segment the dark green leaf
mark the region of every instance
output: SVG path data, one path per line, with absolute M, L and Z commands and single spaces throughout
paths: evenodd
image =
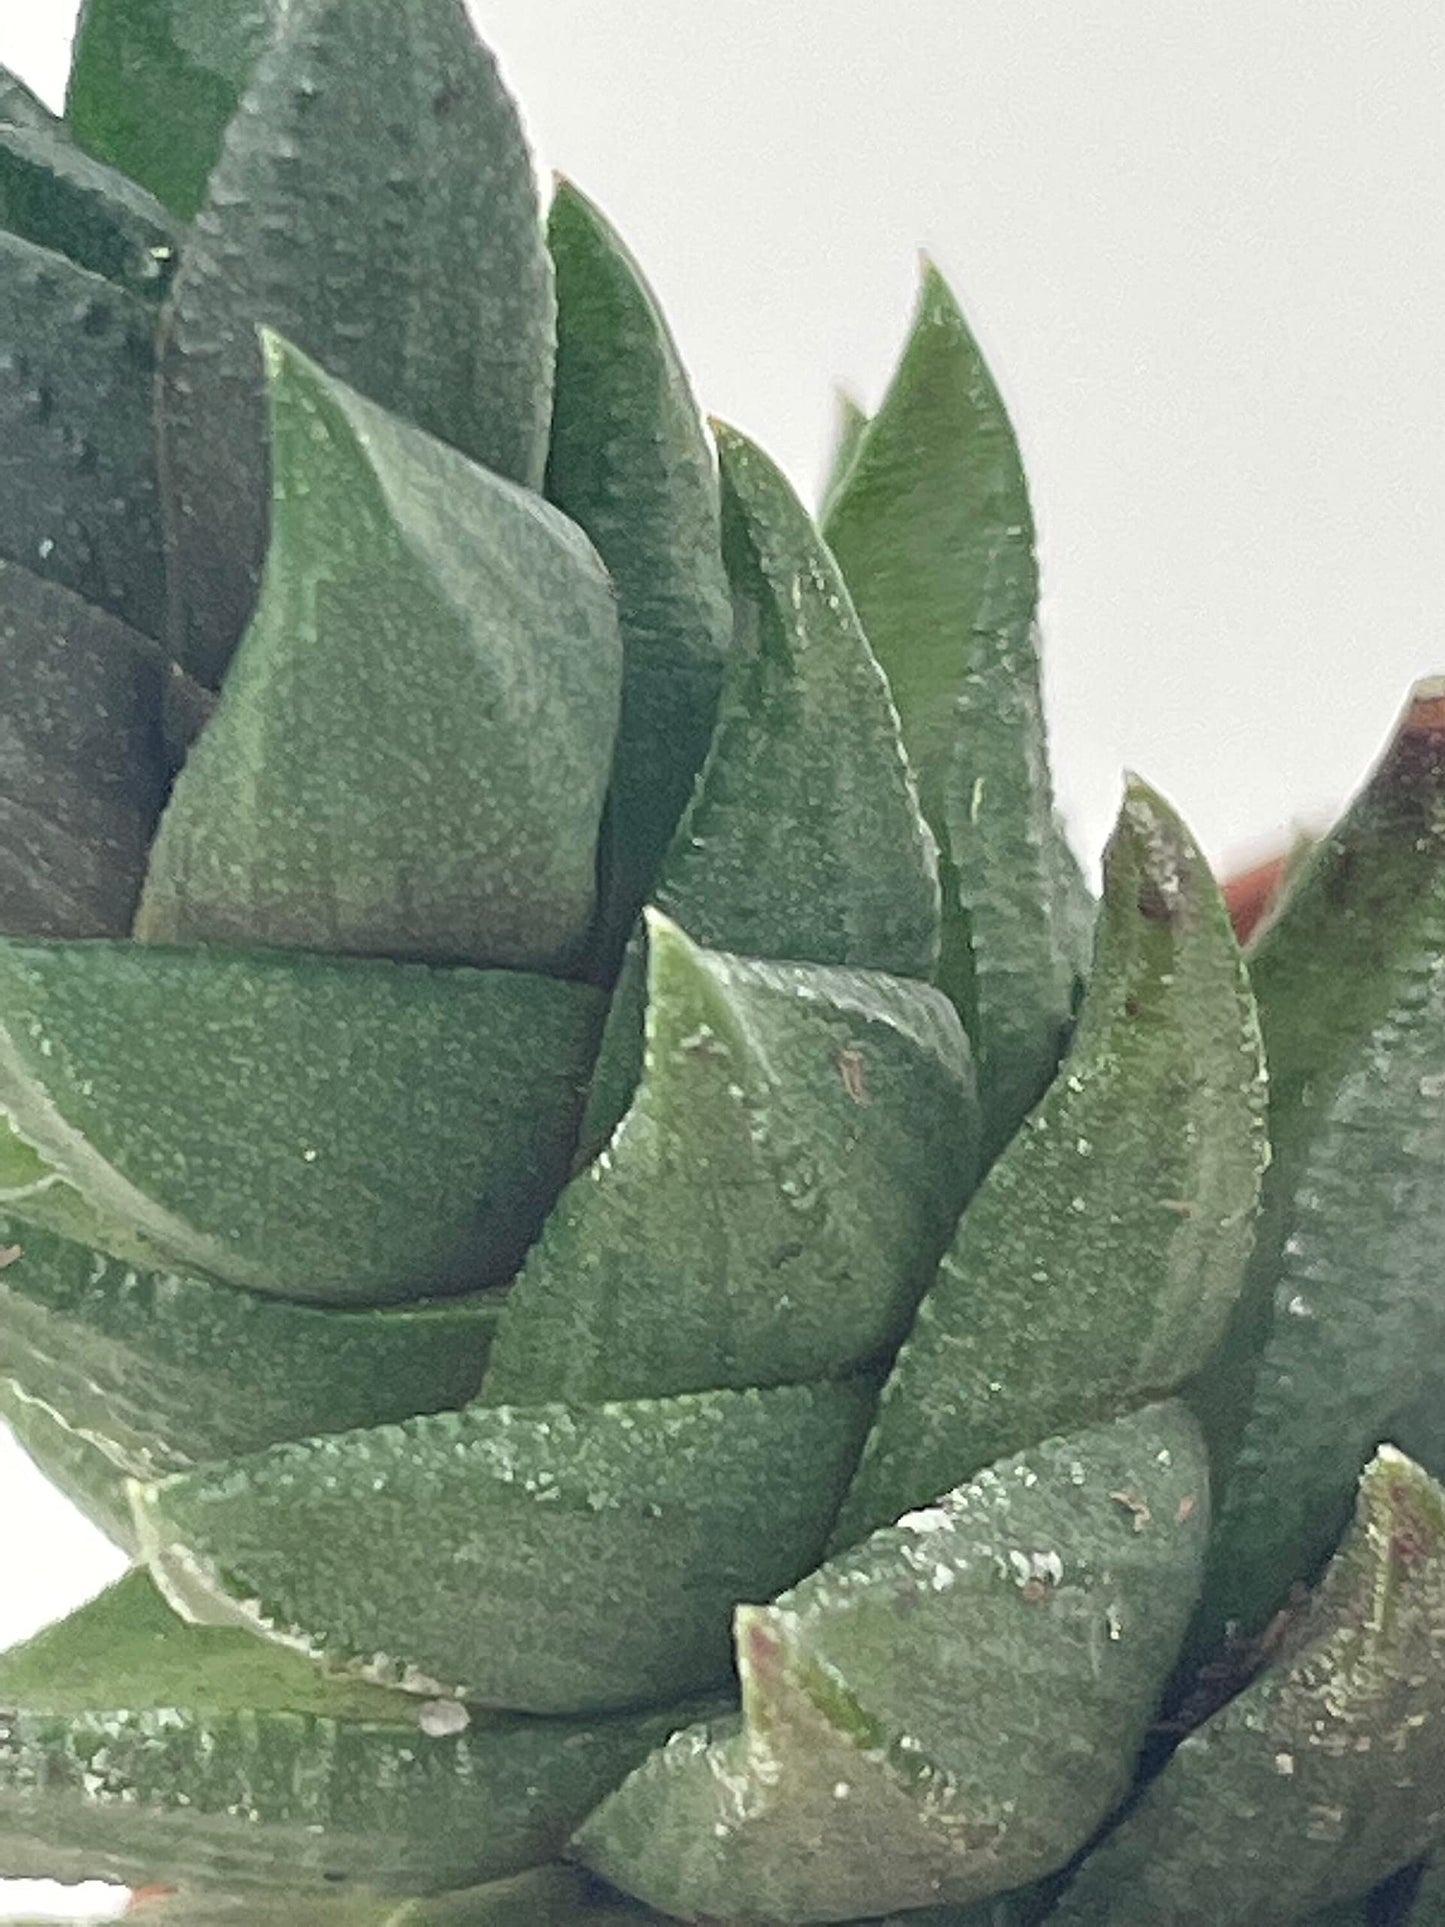
M 575 960 L 587 939 L 595 901 L 597 840 L 616 736 L 622 657 L 613 590 L 592 548 L 560 513 L 330 379 L 286 344 L 268 336 L 275 506 L 261 599 L 207 728 L 182 771 L 156 840 L 135 934 L 146 941 L 235 943 L 555 970 Z
M 719 425 L 725 557 L 733 590 L 736 634 L 718 729 L 692 804 L 664 865 L 655 901 L 698 942 L 748 955 L 859 967 L 928 978 L 937 962 L 939 904 L 935 853 L 899 741 L 897 716 L 832 560 L 786 480 L 764 454 L 735 431 Z
M 497 1282 L 511 1274 L 534 1237 L 567 1169 L 599 1012 L 596 993 L 541 977 L 203 948 L 192 951 L 113 943 L 0 943 L 0 1111 L 38 1156 L 27 1170 L 0 1154 L 0 1204 L 19 1216 L 160 1268 L 194 1270 L 254 1290 L 321 1302 L 379 1303 Z M 91 1212 L 88 1222 L 71 1208 L 77 1192 Z
M 149 304 L 54 253 L 0 230 L 0 555 L 65 586 L 147 634 L 159 632 L 164 586 L 151 425 L 154 315 Z
M 839 1528 L 840 1542 L 859 1535 L 1034 1438 L 1106 1418 L 1173 1390 L 1201 1367 L 1219 1341 L 1241 1285 L 1267 1147 L 1264 1130 L 1265 1069 L 1254 1005 L 1220 892 L 1184 826 L 1163 801 L 1138 782 L 1131 785 L 1109 853 L 1097 959 L 1075 1044 L 1057 1083 L 979 1188 L 898 1360 Z
M 67 120 L 81 146 L 144 185 L 182 220 L 189 220 L 200 206 L 225 130 L 286 7 L 286 0 L 83 0 L 76 32 L 67 101 Z
M 1373 1460 L 1362 1481 L 1354 1523 L 1289 1647 L 1240 1695 L 1185 1741 L 1127 1819 L 1086 1864 L 1055 1918 L 1061 1927 L 1213 1927 L 1225 1921 L 1244 1927 L 1297 1919 L 1330 1901 L 1363 1893 L 1445 1835 L 1440 1795 L 1445 1774 L 1445 1492 L 1409 1461 L 1388 1446 Z
M 1206 1634 L 1233 1620 L 1252 1633 L 1321 1562 L 1346 1522 L 1359 1469 L 1402 1412 L 1440 1382 L 1445 1330 L 1440 1254 L 1445 1242 L 1445 773 L 1445 683 L 1418 689 L 1390 750 L 1341 824 L 1319 844 L 1252 958 L 1271 1071 L 1271 1130 L 1275 1148 L 1256 1257 L 1228 1349 L 1196 1397 L 1228 1475 L 1207 1597 Z
M 1039 591 L 1032 519 L 1017 444 L 1001 399 L 957 305 L 937 271 L 928 267 L 913 335 L 893 385 L 862 440 L 845 484 L 831 505 L 824 529 L 891 686 L 924 804 L 943 856 L 945 985 L 958 1001 L 977 1050 L 990 1146 L 1000 1148 L 1046 1087 L 1067 1037 L 1076 977 L 1083 971 L 1076 886 L 1067 884 L 1048 771 L 1034 621 Z
M 1195 1425 L 1175 1404 L 1040 1446 L 991 1470 L 823 1568 L 769 1608 L 741 1608 L 736 1625 L 744 1720 L 740 1732 L 699 1726 L 674 1737 L 586 1822 L 576 1844 L 583 1860 L 609 1879 L 678 1916 L 774 1923 L 834 1920 L 937 1903 L 964 1905 L 1041 1876 L 1067 1860 L 1123 1795 L 1197 1593 L 1207 1529 L 1207 1459 Z
M 158 301 L 166 289 L 176 256 L 178 233 L 162 206 L 138 186 L 82 152 L 58 130 L 0 127 L 0 225 L 93 271 L 136 294 Z
M 413 1683 L 530 1711 L 552 1713 L 654 1700 L 714 1682 L 727 1666 L 729 1614 L 737 1598 L 768 1595 L 816 1562 L 866 1423 L 868 1400 L 856 1385 L 822 1385 L 596 1406 L 482 1407 L 273 1450 L 136 1489 L 137 1516 L 147 1555 L 168 1591 L 199 1617 L 244 1624 L 363 1669 L 404 1668 Z
M 464 1404 L 478 1388 L 500 1301 L 484 1295 L 426 1305 L 352 1312 L 295 1305 L 191 1277 L 139 1270 L 33 1226 L 0 1216 L 0 1372 L 105 1451 L 116 1475 L 151 1477 L 195 1462 L 256 1452 L 275 1442 L 381 1423 Z
M 549 220 L 549 240 L 557 275 L 558 339 L 556 394 L 545 491 L 592 537 L 618 588 L 624 651 L 623 715 L 614 774 L 611 822 L 612 870 L 606 908 L 608 947 L 615 952 L 648 895 L 709 745 L 732 623 L 721 556 L 718 490 L 712 455 L 676 347 L 638 266 L 601 213 L 566 180 L 559 182 Z
M 836 393 L 834 445 L 820 503 L 819 520 L 825 522 L 848 479 L 864 435 L 869 425 L 869 416 L 857 400 L 847 389 L 839 388 Z
M 581 1722 L 543 1722 L 433 1705 L 394 1690 L 327 1677 L 306 1660 L 240 1632 L 189 1626 L 170 1613 L 144 1574 L 134 1573 L 77 1613 L 0 1660 L 0 1861 L 8 1873 L 279 1888 L 303 1896 L 350 1884 L 393 1893 L 424 1893 L 502 1877 L 554 1857 L 579 1818 L 677 1723 L 666 1711 Z M 311 1919 L 309 1899 L 300 1898 L 292 1922 Z
M 1409 1927 L 1445 1927 L 1445 1857 L 1437 1855 L 1426 1867 L 1412 1905 L 1406 1917 Z
M 554 333 L 553 293 L 529 158 L 512 105 L 458 0 L 294 0 L 227 134 L 168 306 L 160 404 L 172 570 L 172 640 L 183 663 L 206 682 L 218 680 L 254 606 L 267 531 L 266 412 L 256 324 L 267 323 L 365 395 L 504 475 L 533 487 L 541 482 L 551 401 Z
M 819 1378 L 869 1361 L 898 1339 L 954 1225 L 975 1179 L 978 1124 L 966 1041 L 951 1005 L 932 988 L 878 974 L 743 959 L 698 948 L 674 925 L 650 914 L 646 1059 L 634 1103 L 608 1145 L 564 1194 L 507 1301 L 483 1392 L 489 1403 L 518 1404 L 557 1398 L 583 1402 Z
M 67 1497 L 88 1520 L 131 1557 L 138 1553 L 138 1541 L 128 1495 L 127 1472 L 87 1436 L 70 1428 L 56 1412 L 9 1380 L 0 1376 L 0 1419 L 43 1476 Z
M 164 791 L 166 772 L 159 722 L 166 667 L 157 645 L 60 586 L 0 558 L 0 670 L 5 696 L 0 711 L 0 926 L 6 933 L 50 937 L 120 936 L 128 931 Z
M 22 80 L 7 68 L 0 66 L 0 126 L 56 131 L 62 126 L 59 120 Z

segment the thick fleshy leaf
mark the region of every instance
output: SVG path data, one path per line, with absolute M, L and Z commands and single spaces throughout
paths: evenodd
M 1322 1561 L 1347 1520 L 1356 1478 L 1375 1445 L 1394 1436 L 1393 1419 L 1441 1382 L 1445 1343 L 1445 1185 L 1445 682 L 1418 689 L 1391 748 L 1342 822 L 1315 850 L 1251 959 L 1271 1069 L 1271 1131 L 1275 1149 L 1255 1259 L 1228 1348 L 1195 1400 L 1228 1473 L 1208 1595 L 1207 1631 L 1233 1620 L 1252 1633 Z
M 422 1686 L 534 1712 L 556 1713 L 654 1700 L 712 1683 L 726 1670 L 730 1611 L 737 1598 L 774 1592 L 815 1564 L 866 1424 L 868 1398 L 857 1385 L 833 1384 L 594 1406 L 480 1407 L 292 1446 L 134 1489 L 145 1553 L 169 1595 L 198 1617 L 239 1623 L 363 1670 L 401 1669 Z
M 0 1216 L 0 1371 L 105 1453 L 116 1482 L 128 1475 L 151 1477 L 200 1461 L 258 1452 L 273 1443 L 383 1423 L 464 1404 L 477 1390 L 496 1320 L 498 1299 L 484 1294 L 423 1305 L 352 1312 L 292 1304 L 188 1276 L 144 1271 L 17 1220 Z
M 606 944 L 616 950 L 648 895 L 710 742 L 731 630 L 731 611 L 721 553 L 718 489 L 712 454 L 675 344 L 639 268 L 603 215 L 565 179 L 558 184 L 547 229 L 557 278 L 558 360 L 546 493 L 592 537 L 618 588 L 625 670 L 610 823 L 611 867 L 606 907 Z
M 38 1160 L 0 1149 L 0 1205 L 20 1217 L 153 1264 L 197 1271 L 253 1290 L 320 1302 L 381 1303 L 499 1282 L 515 1269 L 565 1176 L 599 1013 L 596 992 L 538 976 L 210 949 L 0 941 L 0 1110 Z
M 612 1881 L 681 1917 L 776 1923 L 838 1920 L 937 1903 L 963 1905 L 1039 1877 L 1067 1861 L 1127 1790 L 1140 1746 L 1196 1597 L 1207 1530 L 1207 1459 L 1195 1423 L 1177 1403 L 1032 1448 L 831 1562 L 769 1608 L 742 1608 L 736 1627 L 744 1706 L 742 1730 L 694 1727 L 652 1757 L 583 1826 L 576 1845 L 584 1861 Z
M 869 425 L 869 417 L 854 395 L 841 387 L 836 394 L 834 445 L 820 503 L 819 520 L 824 523 L 847 481 L 864 435 Z
M 164 585 L 151 423 L 154 314 L 150 304 L 46 248 L 0 230 L 0 555 L 68 588 L 147 634 L 159 632 Z
M 226 128 L 285 9 L 287 0 L 83 0 L 76 30 L 67 100 L 67 120 L 79 144 L 142 184 L 182 220 L 189 220 L 200 206 Z
M 580 1402 L 822 1378 L 875 1359 L 902 1331 L 968 1196 L 975 1175 L 978 1125 L 967 1044 L 951 1004 L 932 988 L 873 973 L 764 962 L 703 950 L 655 913 L 649 917 L 649 993 L 644 1071 L 632 1106 L 608 1145 L 563 1195 L 507 1300 L 483 1391 L 488 1403 L 521 1404 L 559 1398 Z
M 698 942 L 748 955 L 873 969 L 928 979 L 937 961 L 939 903 L 935 852 L 900 743 L 896 712 L 832 560 L 786 480 L 763 453 L 734 430 L 718 425 L 725 557 L 733 590 L 736 633 L 717 732 L 695 796 L 664 865 L 654 900 Z
M 177 255 L 178 233 L 164 208 L 141 188 L 81 151 L 59 130 L 0 127 L 0 226 L 58 253 L 138 295 L 159 301 L 165 290 Z
M 1127 1819 L 1087 1862 L 1056 1916 L 1061 1927 L 1211 1927 L 1224 1920 L 1244 1927 L 1297 1919 L 1335 1899 L 1362 1893 L 1445 1837 L 1445 1675 L 1439 1660 L 1445 1637 L 1445 1490 L 1388 1446 L 1372 1462 L 1362 1480 L 1354 1523 L 1285 1652 L 1233 1701 L 1184 1741 Z
M 586 942 L 595 902 L 598 834 L 616 737 L 623 660 L 613 590 L 582 532 L 555 510 L 334 381 L 284 342 L 267 337 L 275 506 L 261 600 L 229 673 L 215 714 L 181 773 L 157 837 L 135 933 L 145 941 L 271 944 L 308 950 L 554 970 L 575 959 Z
M 897 1362 L 839 1527 L 840 1542 L 858 1536 L 1032 1439 L 1109 1417 L 1176 1389 L 1204 1364 L 1222 1335 L 1241 1286 L 1267 1147 L 1264 1129 L 1265 1073 L 1254 1004 L 1220 893 L 1182 823 L 1156 795 L 1137 782 L 1130 787 L 1105 863 L 1105 895 L 1096 963 L 1074 1047 L 1057 1083 L 979 1188 Z
M 166 767 L 159 718 L 169 674 L 157 645 L 57 584 L 0 558 L 0 670 L 5 698 L 0 714 L 0 928 L 10 934 L 50 937 L 120 936 L 128 931 L 165 787 Z
M 310 1918 L 306 1895 L 349 1885 L 395 1893 L 426 1893 L 498 1878 L 554 1858 L 577 1820 L 686 1715 L 655 1712 L 586 1721 L 536 1721 L 429 1703 L 392 1689 L 326 1677 L 307 1660 L 236 1631 L 188 1626 L 171 1612 L 139 1571 L 72 1616 L 0 1660 L 0 1864 L 14 1874 L 280 1888 L 298 1895 L 293 1921 Z
M 266 541 L 268 503 L 265 399 L 256 325 L 268 324 L 364 394 L 505 476 L 533 487 L 542 480 L 552 389 L 555 309 L 531 166 L 512 103 L 457 0 L 293 0 L 227 133 L 168 305 L 160 403 L 172 593 L 171 639 L 183 663 L 206 682 L 218 680 L 253 610 Z
M 0 1421 L 43 1476 L 110 1540 L 132 1557 L 138 1556 L 138 1540 L 129 1498 L 126 1472 L 86 1435 L 71 1428 L 54 1410 L 10 1380 L 0 1376 Z
M 1077 978 L 1088 964 L 1058 829 L 1049 779 L 1034 622 L 1039 586 L 1031 514 L 1017 443 L 997 390 L 946 283 L 928 266 L 912 338 L 887 396 L 862 439 L 845 484 L 830 506 L 824 529 L 892 689 L 926 813 L 943 854 L 944 984 L 959 1003 L 977 1051 L 991 1146 L 999 1149 L 1047 1086 L 1067 1037 Z
M 59 130 L 61 123 L 51 111 L 18 76 L 6 67 L 0 66 L 0 126 L 36 129 L 46 131 Z

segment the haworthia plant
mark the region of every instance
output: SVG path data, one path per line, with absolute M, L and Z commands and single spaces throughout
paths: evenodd
M 981 1927 L 1157 1921 L 1424 1927 L 1445 1917 L 1442 1186 L 1445 1169 L 1445 684 L 1424 684 L 1361 799 L 1291 875 L 1247 959 L 1189 829 L 1147 783 L 1128 781 L 1096 909 L 1055 815 L 1040 690 L 1037 557 L 1022 459 L 1001 395 L 940 272 L 929 266 L 905 356 L 876 411 L 844 401 L 819 527 L 759 445 L 702 415 L 648 276 L 601 210 L 563 179 L 544 219 L 517 112 L 457 0 L 84 0 L 64 118 L 0 74 L 0 1421 L 135 1563 L 117 1587 L 0 1660 L 0 1873 L 128 1881 L 156 1927 L 641 1927 L 666 1920 Z

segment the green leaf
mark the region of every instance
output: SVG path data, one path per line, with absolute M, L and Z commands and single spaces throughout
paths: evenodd
M 1096 965 L 1072 1054 L 1044 1102 L 983 1181 L 898 1359 L 838 1530 L 844 1543 L 1035 1438 L 1103 1419 L 1174 1390 L 1200 1368 L 1218 1343 L 1241 1286 L 1266 1152 L 1264 1063 L 1253 1002 L 1220 892 L 1183 824 L 1155 793 L 1134 782 L 1106 857 L 1104 906 Z
M 870 424 L 870 418 L 852 393 L 841 387 L 836 390 L 834 445 L 820 503 L 819 522 L 825 522 L 848 479 L 864 435 Z
M 1425 1868 L 1419 1887 L 1406 1917 L 1409 1927 L 1445 1927 L 1445 1857 L 1437 1855 Z
M 118 1253 L 290 1298 L 353 1304 L 413 1298 L 501 1281 L 516 1268 L 565 1177 L 599 1013 L 596 992 L 541 977 L 215 949 L 179 950 L 110 943 L 0 943 L 0 1111 L 41 1161 L 18 1171 L 0 1154 L 0 1205 L 32 1221 L 113 1250 L 120 1233 Z M 75 1192 L 92 1211 L 86 1223 L 68 1205 Z
M 1089 1859 L 1055 1917 L 1059 1927 L 1156 1927 L 1294 1920 L 1335 1900 L 1362 1894 L 1441 1839 L 1440 1787 L 1445 1781 L 1445 1675 L 1439 1663 L 1445 1632 L 1445 1492 L 1401 1454 L 1386 1446 L 1362 1479 L 1355 1520 L 1305 1617 L 1278 1658 L 1232 1702 L 1184 1741 L 1123 1824 Z
M 474 1408 L 298 1445 L 134 1488 L 138 1522 L 147 1556 L 167 1592 L 198 1617 L 239 1623 L 362 1670 L 405 1668 L 413 1683 L 531 1712 L 557 1713 L 661 1699 L 713 1682 L 726 1670 L 730 1611 L 737 1598 L 770 1594 L 816 1562 L 865 1426 L 868 1400 L 860 1387 L 843 1383 L 586 1407 Z
M 488 1403 L 515 1404 L 555 1398 L 582 1402 L 815 1379 L 869 1362 L 898 1340 L 965 1203 L 976 1172 L 977 1118 L 966 1039 L 942 993 L 880 974 L 764 962 L 703 950 L 654 912 L 649 917 L 649 995 L 644 1072 L 633 1105 L 609 1144 L 563 1195 L 507 1300 L 483 1391 Z
M 535 487 L 542 479 L 553 382 L 554 302 L 531 165 L 513 105 L 456 0 L 290 0 L 282 25 L 229 129 L 167 308 L 160 405 L 172 574 L 171 637 L 181 661 L 203 681 L 218 681 L 254 607 L 267 532 L 266 408 L 256 325 L 266 323 L 362 393 L 506 477 Z
M 61 122 L 30 88 L 8 68 L 0 65 L 0 126 L 55 131 L 61 128 Z
M 295 1305 L 187 1276 L 139 1270 L 66 1239 L 0 1216 L 0 1369 L 68 1425 L 105 1450 L 116 1479 L 170 1472 L 194 1462 L 258 1452 L 273 1443 L 391 1421 L 464 1404 L 478 1389 L 500 1301 L 486 1294 L 423 1305 L 353 1312 Z
M 1252 1633 L 1323 1560 L 1348 1518 L 1355 1480 L 1376 1444 L 1395 1436 L 1393 1419 L 1439 1383 L 1445 1328 L 1439 1257 L 1445 1238 L 1445 967 L 1445 682 L 1417 689 L 1391 748 L 1340 825 L 1318 846 L 1252 958 L 1271 1072 L 1271 1130 L 1275 1148 L 1254 1264 L 1227 1351 L 1195 1397 L 1227 1474 L 1204 1623 L 1206 1638 L 1229 1620 Z
M 127 1485 L 127 1472 L 88 1436 L 70 1427 L 55 1410 L 11 1381 L 0 1376 L 0 1420 L 40 1473 L 110 1540 L 134 1558 L 139 1550 Z
M 286 7 L 286 0 L 83 0 L 75 38 L 67 101 L 67 119 L 80 145 L 143 185 L 185 222 L 198 211 L 226 128 Z
M 144 1573 L 134 1573 L 77 1613 L 0 1660 L 0 1861 L 9 1873 L 77 1879 L 195 1881 L 232 1888 L 331 1893 L 348 1885 L 395 1893 L 425 1893 L 500 1878 L 556 1856 L 577 1821 L 677 1723 L 667 1711 L 582 1722 L 542 1722 L 429 1704 L 394 1690 L 326 1677 L 305 1659 L 236 1631 L 188 1626 L 169 1612 Z M 311 1918 L 304 1898 L 291 1920 Z
M 914 332 L 890 391 L 861 442 L 846 482 L 830 507 L 824 529 L 892 688 L 927 816 L 943 853 L 945 986 L 959 1003 L 977 1052 L 990 1146 L 999 1149 L 1048 1085 L 1067 1037 L 1077 977 L 1088 962 L 1052 799 L 1040 692 L 1035 619 L 1039 584 L 1031 512 L 1014 432 L 982 356 L 940 274 L 927 267 Z
M 49 937 L 119 936 L 128 931 L 165 787 L 165 760 L 158 722 L 167 671 L 157 645 L 57 584 L 0 558 L 0 665 L 6 698 L 0 713 L 0 928 L 9 933 Z
M 744 1692 L 742 1730 L 701 1726 L 674 1736 L 584 1824 L 575 1846 L 586 1864 L 645 1900 L 682 1917 L 770 1923 L 834 1920 L 940 1903 L 963 1905 L 1039 1877 L 1067 1861 L 1123 1795 L 1197 1593 L 1207 1529 L 1207 1461 L 1197 1429 L 1179 1404 L 1041 1445 L 994 1468 L 815 1573 L 770 1607 L 739 1610 L 736 1639 Z
M 695 796 L 663 868 L 654 900 L 698 942 L 748 955 L 867 968 L 928 979 L 938 958 L 938 894 L 935 853 L 899 741 L 897 715 L 831 558 L 786 480 L 764 454 L 734 430 L 718 425 L 725 559 L 733 588 L 736 634 L 718 729 Z
M 159 301 L 167 286 L 176 256 L 179 234 L 162 205 L 133 183 L 82 152 L 59 129 L 0 127 L 0 225 L 85 267 L 137 295 Z
M 721 556 L 718 489 L 712 454 L 672 337 L 641 271 L 605 218 L 570 182 L 558 182 L 547 231 L 558 284 L 558 359 L 546 494 L 589 533 L 617 585 L 624 647 L 622 718 L 614 770 L 611 824 L 612 869 L 606 909 L 608 947 L 616 951 L 646 899 L 708 749 L 731 631 L 730 605 Z
M 162 614 L 164 580 L 151 427 L 154 317 L 150 304 L 36 244 L 0 230 L 0 555 L 68 588 L 147 634 L 157 634 Z
M 556 971 L 576 959 L 587 938 L 595 902 L 597 840 L 616 734 L 622 659 L 613 589 L 581 531 L 553 509 L 347 389 L 275 337 L 267 337 L 275 502 L 261 601 L 228 675 L 216 712 L 183 769 L 157 838 L 135 934 L 145 941 L 244 943 Z

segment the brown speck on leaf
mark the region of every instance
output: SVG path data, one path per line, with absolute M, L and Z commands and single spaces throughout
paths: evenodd
M 846 1092 L 854 1104 L 862 1106 L 870 1102 L 865 1082 L 863 1054 L 858 1049 L 846 1049 L 838 1054 L 837 1062 Z
M 0 1247 L 0 1270 L 6 1269 L 20 1259 L 23 1254 L 23 1248 L 17 1244 L 8 1246 Z
M 1188 1220 L 1194 1217 L 1198 1208 L 1196 1202 L 1192 1200 L 1173 1198 L 1159 1200 L 1162 1208 L 1181 1218 Z
M 1131 1514 L 1133 1519 L 1133 1528 L 1136 1533 L 1145 1531 L 1152 1522 L 1152 1513 L 1147 1503 L 1137 1495 L 1123 1491 L 1113 1491 L 1109 1496 L 1113 1501 Z
M 1183 1523 L 1193 1517 L 1196 1509 L 1196 1500 L 1193 1494 L 1186 1494 L 1180 1500 L 1176 1512 L 1176 1519 L 1177 1523 Z
M 1038 1603 L 1052 1596 L 1055 1589 L 1042 1580 L 1036 1578 L 1028 1581 L 1020 1590 L 1020 1597 L 1023 1602 L 1030 1604 Z

